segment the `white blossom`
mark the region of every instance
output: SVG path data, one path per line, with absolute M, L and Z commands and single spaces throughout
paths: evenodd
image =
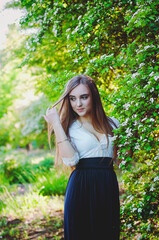
M 150 92 L 153 92 L 154 90 L 154 88 L 150 89 Z
M 135 51 L 138 53 L 143 52 L 143 49 L 139 50 Z M 137 21 L 136 19 L 135 23 Z
M 135 148 L 136 150 L 140 150 L 140 146 L 138 145 L 136 145 Z
M 147 45 L 149 46 L 145 46 L 144 48 L 145 50 L 151 47 L 152 46 Z
M 152 161 L 146 161 L 146 164 L 150 166 L 152 163 Z
M 150 223 L 147 227 L 147 231 L 150 231 L 151 229 L 151 225 Z
M 159 157 L 158 155 L 154 157 L 154 160 L 157 160 Z
M 154 178 L 154 182 L 159 180 L 159 176 L 158 176 Z
M 130 228 L 133 226 L 130 224 L 128 224 L 127 227 Z
M 138 240 L 142 240 L 142 236 L 140 236 L 136 239 Z
M 123 161 L 121 162 L 123 166 L 124 165 L 126 164 L 126 161 Z
M 157 81 L 159 78 L 159 76 L 154 76 L 154 79 Z
M 145 121 L 146 119 L 147 121 L 147 117 L 146 117 L 142 119 L 141 122 Z
M 138 121 L 135 120 L 134 125 L 134 126 L 138 125 Z
M 130 105 L 131 104 L 127 103 L 122 106 L 127 110 L 129 109 Z
M 136 78 L 137 75 L 138 77 L 139 73 L 137 72 L 135 73 L 133 73 L 132 76 L 133 79 Z
M 78 20 L 80 20 L 82 16 L 81 14 L 78 18 Z
M 133 200 L 133 196 L 131 196 L 130 199 L 130 201 Z
M 143 211 L 142 210 L 140 207 L 138 210 L 139 213 Z
M 131 133 L 131 129 L 129 128 L 127 128 L 125 132 L 127 133 Z
M 128 137 L 130 137 L 134 135 L 132 133 L 128 133 L 127 136 Z
M 152 186 L 150 189 L 150 191 L 154 191 L 156 189 Z
M 111 136 L 111 140 L 112 142 L 116 140 L 117 138 L 117 136 L 113 136 L 112 138 Z
M 153 103 L 154 102 L 154 98 L 150 98 L 151 103 Z
M 147 88 L 148 86 L 148 84 L 143 87 L 143 88 Z
M 90 52 L 90 48 L 87 48 L 87 53 L 89 56 Z
M 129 120 L 129 118 L 128 118 L 125 120 L 126 121 L 121 124 L 122 126 L 126 126 Z
M 153 76 L 154 72 L 152 71 L 149 75 L 151 78 Z
M 133 114 L 132 117 L 135 118 L 137 117 L 137 114 Z
M 152 122 L 156 121 L 152 118 L 148 119 Z
M 143 127 L 143 125 L 139 125 L 138 127 L 138 131 L 140 127 Z
M 141 93 L 141 97 L 144 97 L 145 99 L 145 94 L 143 93 Z
M 151 210 L 150 213 L 151 214 L 155 213 Z
M 121 167 L 121 162 L 119 165 L 119 170 Z
M 133 212 L 137 210 L 137 208 L 133 208 L 132 210 Z
M 116 77 L 117 79 L 120 78 L 121 75 L 119 73 Z
M 144 63 L 142 63 L 139 65 L 139 69 L 140 68 L 146 64 Z

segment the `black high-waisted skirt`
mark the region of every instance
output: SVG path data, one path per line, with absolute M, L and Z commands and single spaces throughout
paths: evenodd
M 66 190 L 64 208 L 64 239 L 67 240 L 119 240 L 120 211 L 119 196 L 119 190 L 116 175 L 113 169 L 113 163 L 111 162 L 111 158 L 105 157 L 97 157 L 95 158 L 86 158 L 81 159 L 77 165 L 75 170 L 71 173 Z

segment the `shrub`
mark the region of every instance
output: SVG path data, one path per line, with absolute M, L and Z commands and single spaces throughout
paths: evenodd
M 39 194 L 42 194 L 43 196 L 52 195 L 64 195 L 65 193 L 66 188 L 68 180 L 68 174 L 64 173 L 66 172 L 61 172 L 60 174 L 54 170 L 52 171 L 47 173 L 46 175 L 39 179 L 39 180 L 36 186 L 39 190 Z
M 4 182 L 5 180 L 7 181 L 11 184 L 20 183 L 31 183 L 36 181 L 38 176 L 39 175 L 44 174 L 50 170 L 53 166 L 54 162 L 54 157 L 52 156 L 47 156 L 43 159 L 45 160 L 40 161 L 37 163 L 31 163 L 31 158 L 27 159 L 25 155 L 19 153 L 15 154 L 12 152 L 13 153 L 4 154 L 4 158 L 2 163 L 1 166 L 1 171 L 3 178 L 4 176 Z M 36 160 L 36 155 L 35 158 Z
M 139 154 L 135 154 L 134 158 L 138 158 L 138 161 L 128 174 L 127 170 L 123 174 L 123 186 L 126 192 L 126 196 L 121 206 L 121 220 L 122 224 L 123 234 L 126 238 L 126 240 L 129 236 L 132 240 L 132 236 L 137 234 L 142 234 L 142 239 L 155 239 L 155 236 L 157 236 L 157 226 L 158 216 L 157 218 L 159 193 L 158 184 L 159 177 L 157 177 L 156 172 L 158 172 L 158 162 L 154 161 L 154 154 L 148 155 L 143 151 Z
M 32 171 L 31 166 L 29 163 L 22 164 L 20 161 L 13 156 L 12 155 L 4 159 L 3 163 L 3 167 L 4 175 L 8 180 L 10 184 L 19 183 L 29 183 L 35 181 L 36 177 L 35 178 L 35 173 Z

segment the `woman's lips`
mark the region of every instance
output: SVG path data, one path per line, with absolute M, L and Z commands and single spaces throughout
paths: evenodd
M 79 109 L 76 110 L 79 112 L 81 112 L 85 109 L 83 108 Z

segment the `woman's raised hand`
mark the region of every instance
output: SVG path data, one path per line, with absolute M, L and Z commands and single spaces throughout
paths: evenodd
M 55 125 L 60 123 L 60 120 L 59 115 L 57 111 L 57 108 L 55 107 L 51 107 L 53 108 L 48 108 L 46 111 L 46 115 L 43 115 L 44 118 L 48 124 L 50 124 L 54 127 Z

